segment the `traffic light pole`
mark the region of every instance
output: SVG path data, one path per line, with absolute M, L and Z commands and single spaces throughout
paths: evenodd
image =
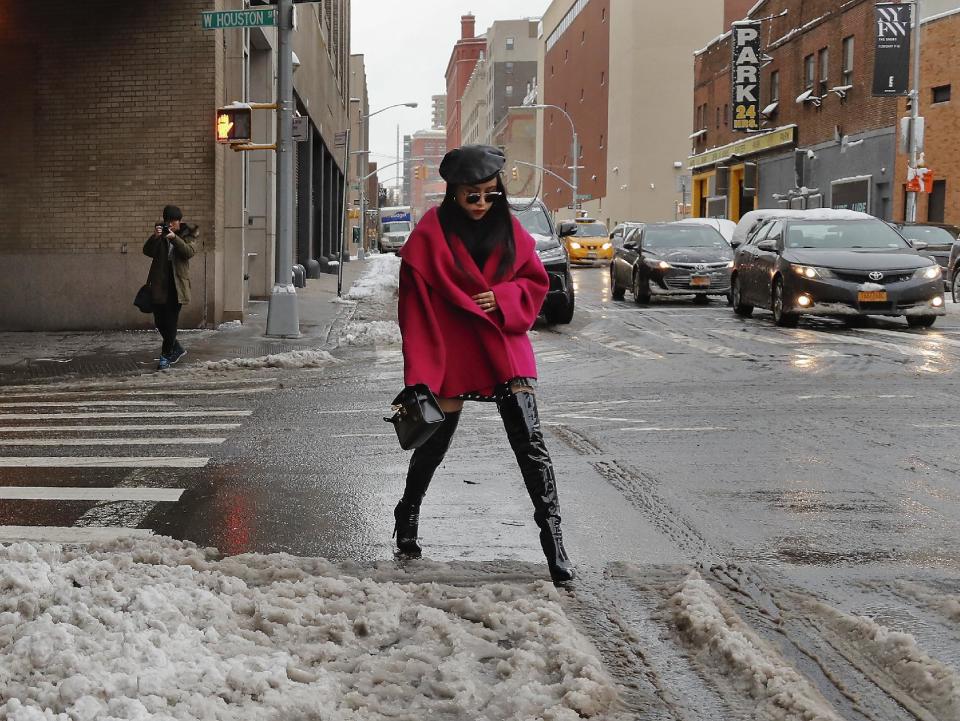
M 920 112 L 920 80 L 921 54 L 920 50 L 921 42 L 921 0 L 915 0 L 912 10 L 913 42 L 912 51 L 913 81 L 910 93 L 912 99 L 911 108 L 911 118 L 909 137 L 909 166 L 915 173 L 919 165 L 918 160 L 918 120 Z M 905 221 L 911 223 L 916 222 L 917 210 L 918 192 L 906 192 Z
M 279 108 L 277 114 L 277 169 L 275 281 L 269 301 L 266 335 L 273 337 L 296 337 L 300 336 L 297 297 L 291 275 L 293 263 L 293 199 L 294 142 L 292 137 L 293 115 L 293 65 L 292 58 L 293 0 L 277 0 L 277 42 L 278 64 L 277 101 Z

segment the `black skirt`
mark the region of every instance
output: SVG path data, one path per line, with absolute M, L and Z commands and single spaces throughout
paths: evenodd
M 516 377 L 494 387 L 492 394 L 487 394 L 476 391 L 460 394 L 457 398 L 461 400 L 469 400 L 483 402 L 495 402 L 507 398 L 513 394 L 513 388 L 518 386 L 532 390 L 536 388 L 537 382 L 535 378 L 523 377 Z

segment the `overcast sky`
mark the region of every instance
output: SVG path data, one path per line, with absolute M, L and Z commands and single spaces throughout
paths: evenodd
M 399 122 L 401 137 L 431 126 L 431 96 L 445 92 L 445 71 L 454 43 L 460 38 L 460 16 L 472 12 L 476 17 L 476 33 L 482 35 L 495 20 L 541 17 L 551 0 L 483 0 L 477 3 L 458 0 L 407 0 L 403 3 L 384 0 L 352 0 L 352 53 L 365 55 L 370 108 L 372 112 L 395 103 L 414 101 L 420 103 L 416 109 L 396 108 L 371 118 L 371 161 L 384 165 L 396 160 L 396 130 Z M 379 180 L 394 182 L 395 168 L 384 171 Z

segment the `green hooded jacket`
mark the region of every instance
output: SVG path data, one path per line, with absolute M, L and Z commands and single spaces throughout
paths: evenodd
M 180 304 L 190 303 L 191 289 L 189 267 L 189 260 L 195 253 L 194 237 L 176 235 L 175 240 L 169 242 L 173 247 L 172 258 L 169 254 L 168 241 L 164 238 L 150 235 L 143 247 L 143 253 L 152 259 L 147 281 L 150 287 L 154 304 L 161 305 L 168 303 L 168 272 L 172 262 L 177 299 Z

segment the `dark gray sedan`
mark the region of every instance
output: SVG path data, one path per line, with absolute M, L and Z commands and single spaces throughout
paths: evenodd
M 616 247 L 610 270 L 611 293 L 614 300 L 622 300 L 627 289 L 631 290 L 636 303 L 647 304 L 652 296 L 693 296 L 696 302 L 706 303 L 712 294 L 730 297 L 730 274 L 733 263 L 733 251 L 730 245 L 716 229 L 703 225 L 685 225 L 673 223 L 645 224 L 631 231 L 620 247 Z
M 945 311 L 941 268 L 935 261 L 921 255 L 897 232 L 881 220 L 804 220 L 792 218 L 771 218 L 737 249 L 733 272 L 733 302 L 735 313 L 748 317 L 755 307 L 771 308 L 776 325 L 794 327 L 803 314 L 845 317 L 873 315 L 906 316 L 910 326 L 930 327 Z

